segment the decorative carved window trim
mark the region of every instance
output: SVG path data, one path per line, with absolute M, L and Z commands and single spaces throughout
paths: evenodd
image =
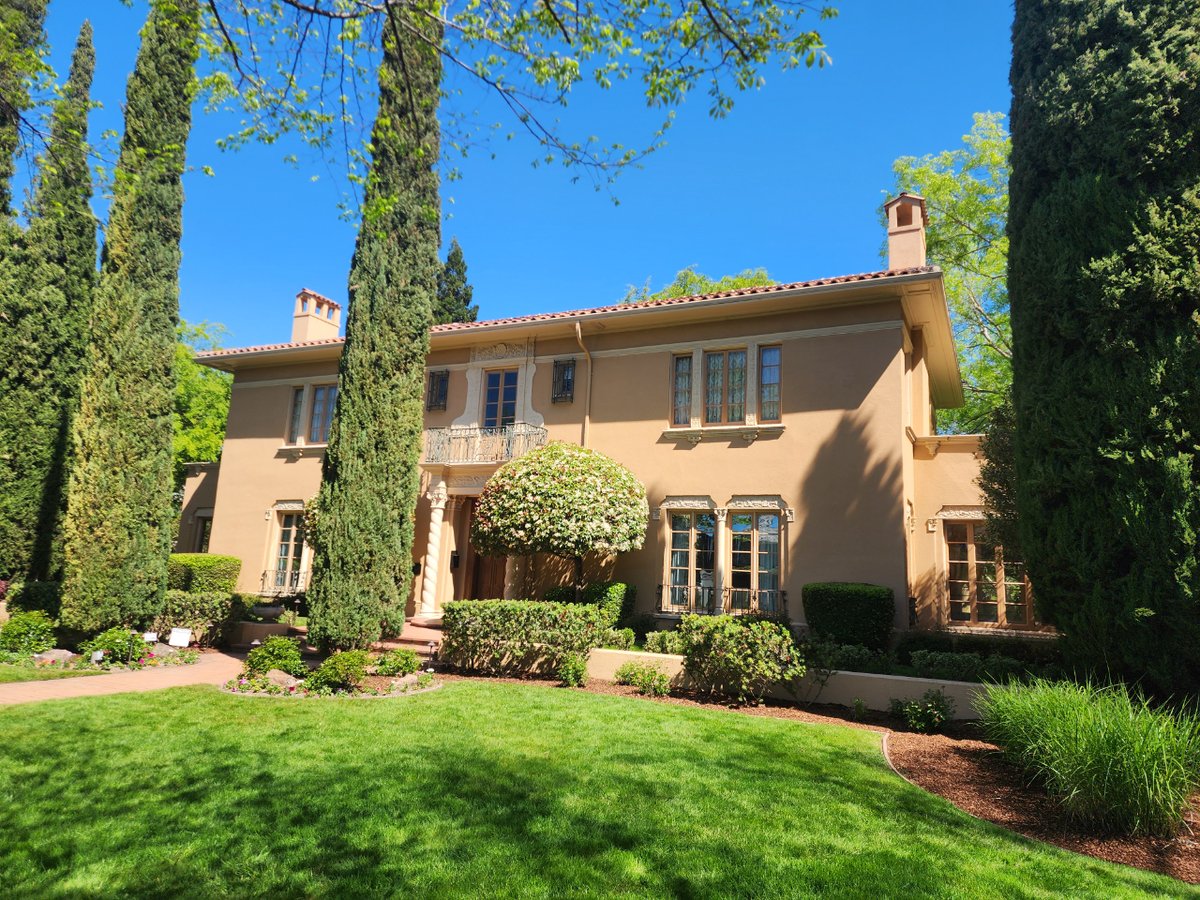
M 667 496 L 652 512 L 652 518 L 660 521 L 663 510 L 679 510 L 716 512 L 718 507 L 711 497 L 706 495 L 678 495 L 674 496 Z
M 789 523 L 794 522 L 794 509 L 789 507 L 780 495 L 734 495 L 724 506 L 730 510 L 778 510 Z

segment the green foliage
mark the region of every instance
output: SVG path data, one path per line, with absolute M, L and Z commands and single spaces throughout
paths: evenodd
M 903 720 L 910 730 L 920 733 L 934 733 L 940 730 L 953 716 L 955 709 L 954 701 L 940 688 L 931 688 L 924 693 L 921 698 L 891 699 L 890 710 L 892 715 Z
M 187 462 L 219 462 L 223 445 L 231 395 L 232 375 L 198 364 L 193 357 L 196 352 L 218 349 L 225 331 L 224 326 L 206 321 L 195 324 L 179 321 L 173 368 L 175 381 L 173 420 L 174 483 L 177 490 L 184 484 Z
M 682 618 L 678 631 L 682 641 L 685 672 L 710 692 L 724 695 L 742 703 L 761 700 L 769 688 L 776 685 L 788 685 L 805 674 L 804 661 L 789 629 L 776 623 L 763 621 L 739 621 L 738 617 L 687 615 Z
M 320 692 L 355 691 L 367 674 L 367 669 L 370 663 L 370 657 L 366 650 L 350 650 L 334 653 L 323 661 L 320 666 L 305 678 L 304 685 L 306 690 Z
M 639 663 L 630 661 L 621 665 L 615 672 L 615 679 L 618 684 L 629 685 L 638 689 L 639 693 L 650 696 L 666 696 L 670 690 L 670 678 L 660 666 L 653 664 Z
M 433 312 L 433 324 L 443 324 L 461 322 L 473 322 L 477 320 L 479 307 L 471 304 L 473 289 L 467 279 L 467 268 L 464 255 L 461 247 L 455 237 L 452 242 L 445 262 L 438 273 L 436 301 Z
M 716 279 L 696 271 L 694 266 L 690 266 L 677 272 L 673 281 L 658 291 L 651 292 L 649 288 L 649 280 L 639 289 L 630 284 L 621 303 L 641 303 L 659 300 L 737 290 L 752 287 L 776 285 L 776 283 L 763 268 L 745 270 L 735 275 L 727 275 Z
M 624 650 L 628 650 L 633 648 L 636 640 L 635 632 L 629 628 L 618 629 L 616 628 L 610 628 L 605 635 L 603 644 L 605 647 Z
M 235 624 L 239 621 L 246 608 L 237 595 L 221 591 L 200 592 L 169 589 L 166 593 L 164 607 L 154 621 L 152 629 L 165 637 L 173 627 L 191 629 L 193 638 L 201 646 L 217 646 L 224 642 Z
M 986 658 L 976 653 L 963 653 L 915 650 L 910 654 L 911 664 L 919 677 L 938 678 L 972 682 L 987 681 L 1002 682 L 1024 673 L 1025 667 L 1020 661 L 994 654 Z
M 387 652 L 378 657 L 375 662 L 375 673 L 384 676 L 404 676 L 417 672 L 421 665 L 420 659 L 416 652 L 410 649 L 398 648 Z
M 92 190 L 88 165 L 87 116 L 94 63 L 91 26 L 84 22 L 73 56 L 69 78 L 54 109 L 48 151 L 39 158 L 27 232 L 12 224 L 12 240 L 6 240 L 0 223 L 0 294 L 3 298 L 0 332 L 0 514 L 0 575 L 42 580 L 62 578 L 62 519 L 66 503 L 65 493 L 72 462 L 69 434 L 79 404 L 79 385 L 88 337 L 88 319 L 95 276 L 96 222 L 89 206 Z M 0 122 L 6 115 L 0 97 Z M 0 146 L 4 129 L 0 124 Z
M 972 653 L 984 656 L 997 655 L 1018 660 L 1030 667 L 1061 665 L 1062 659 L 1060 641 L 1048 639 L 1027 639 L 942 631 L 938 632 L 906 632 L 897 646 L 897 657 L 902 664 L 911 664 L 912 653 L 921 650 L 962 653 Z
M 984 500 L 986 522 L 989 537 L 1003 548 L 1007 559 L 1023 560 L 1017 503 L 1016 482 L 1016 441 L 1015 418 L 1010 390 L 991 411 L 990 421 L 981 443 L 982 461 L 978 481 Z M 1033 598 L 1036 606 L 1037 598 L 1036 592 Z
M 1153 707 L 1144 699 L 1132 697 L 1124 686 L 1102 687 L 1039 680 L 1025 685 L 990 686 L 977 703 L 988 739 L 999 745 L 1007 757 L 1059 799 L 1068 814 L 1087 827 L 1099 830 L 1117 830 L 1127 834 L 1172 835 L 1181 828 L 1191 797 L 1200 786 L 1200 719 L 1191 710 L 1175 713 Z
M 801 647 L 803 655 L 810 669 L 815 667 L 839 671 L 888 673 L 891 669 L 893 661 L 889 656 L 859 644 L 840 644 L 822 641 L 807 641 Z
M 31 611 L 40 610 L 53 619 L 58 619 L 61 603 L 61 583 L 56 581 L 28 581 L 11 586 L 5 598 L 6 606 L 10 612 L 16 610 Z
M 678 629 L 666 631 L 649 631 L 645 637 L 645 648 L 647 652 L 677 655 L 683 654 L 683 639 Z
M 264 675 L 274 668 L 296 677 L 305 677 L 309 671 L 301 656 L 299 644 L 297 640 L 279 635 L 271 635 L 259 646 L 249 652 L 245 661 L 244 670 L 248 675 Z
M 25 0 L 25 2 L 6 2 L 0 6 L 0 228 L 11 213 L 12 198 L 11 181 L 15 169 L 14 156 L 21 144 L 22 117 L 31 105 L 29 86 L 37 76 L 45 72 L 46 66 L 42 57 L 44 46 L 43 24 L 48 0 Z
M 80 644 L 79 651 L 85 658 L 98 651 L 104 654 L 100 664 L 105 667 L 116 665 L 138 668 L 147 660 L 149 651 L 146 643 L 141 634 L 122 626 L 117 626 L 101 632 L 92 638 Z
M 626 626 L 634 631 L 636 638 L 644 640 L 648 635 L 656 630 L 657 620 L 654 615 L 646 613 L 628 615 L 618 624 Z
M 805 584 L 803 588 L 803 604 L 808 625 L 817 636 L 842 644 L 858 644 L 877 650 L 885 649 L 892 633 L 895 610 L 893 593 L 890 588 L 869 584 L 833 582 Z
M 603 618 L 612 627 L 631 616 L 637 593 L 636 586 L 620 582 L 604 582 L 587 585 L 582 592 L 579 602 L 597 606 L 601 611 Z M 545 591 L 544 599 L 549 602 L 576 602 L 576 589 L 570 586 L 558 586 Z
M 365 208 L 349 276 L 349 307 L 345 343 L 339 366 L 339 389 L 310 540 L 314 550 L 312 580 L 308 593 L 310 639 L 327 649 L 363 648 L 379 638 L 384 629 L 400 630 L 411 583 L 413 531 L 419 481 L 426 355 L 438 272 L 440 204 L 435 166 L 440 155 L 437 110 L 441 75 L 440 32 L 429 19 L 414 25 L 414 32 L 389 30 L 379 71 L 379 106 L 372 140 L 373 158 L 365 192 Z
M 155 0 L 142 33 L 142 42 L 126 93 L 125 125 L 90 328 L 92 334 L 82 383 L 80 409 L 72 430 L 76 461 L 71 473 L 65 528 L 66 571 L 62 612 L 63 626 L 91 632 L 118 623 L 146 624 L 159 612 L 165 596 L 167 561 L 176 521 L 172 493 L 173 365 L 177 316 L 183 193 L 181 182 L 190 118 L 199 13 L 196 0 Z
M 1021 543 L 1040 614 L 1060 629 L 1070 664 L 1135 680 L 1162 695 L 1200 690 L 1200 395 L 1195 387 L 1200 361 L 1200 59 L 1200 6 L 1185 0 L 1145 0 L 1132 9 L 1116 3 L 1066 4 L 1018 0 L 1014 22 L 1009 288 L 1013 311 L 1017 497 Z
M 41 610 L 14 613 L 0 628 L 0 651 L 24 654 L 37 653 L 54 648 L 54 621 Z
M 201 593 L 219 592 L 229 594 L 235 590 L 241 567 L 241 559 L 232 556 L 202 553 L 173 553 L 169 555 L 167 585 L 168 589 Z
M 576 582 L 581 581 L 583 556 L 590 552 L 614 554 L 642 547 L 649 513 L 644 487 L 627 468 L 599 452 L 555 440 L 501 466 L 487 482 L 476 505 L 470 540 L 481 553 L 492 555 L 523 555 L 541 552 L 575 560 Z M 609 586 L 597 586 L 607 592 Z
M 1006 277 L 1008 251 L 1007 222 L 1010 139 L 1004 126 L 1002 114 L 976 113 L 971 131 L 963 137 L 963 147 L 921 157 L 903 157 L 894 161 L 895 189 L 924 196 L 930 218 L 926 235 L 928 258 L 943 269 L 946 295 L 951 314 L 966 402 L 962 408 L 938 410 L 938 430 L 943 433 L 967 433 L 985 430 L 994 407 L 1004 398 L 1011 383 L 1012 338 Z
M 559 662 L 556 674 L 563 685 L 569 687 L 581 687 L 587 682 L 587 654 L 573 651 L 564 654 Z
M 605 634 L 605 626 L 599 610 L 595 606 L 514 600 L 452 601 L 443 608 L 443 628 L 442 657 L 465 669 L 492 674 L 520 674 L 543 670 L 556 671 L 563 658 L 570 653 L 584 654 L 601 643 Z

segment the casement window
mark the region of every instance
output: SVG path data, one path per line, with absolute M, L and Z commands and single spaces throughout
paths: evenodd
M 201 553 L 208 553 L 213 518 L 211 511 L 206 514 L 196 514 L 194 521 L 194 552 Z
M 759 383 L 759 399 L 758 422 L 777 422 L 781 420 L 781 348 L 777 346 L 766 346 L 759 349 L 758 379 Z
M 295 444 L 300 435 L 306 392 L 304 387 L 295 387 L 293 391 L 286 440 L 288 444 Z
M 668 582 L 666 600 L 668 607 L 680 610 L 704 610 L 713 608 L 716 519 L 712 512 L 672 512 L 670 521 L 671 529 Z
M 689 426 L 691 422 L 692 372 L 692 355 L 674 355 L 672 362 L 672 414 L 671 423 L 675 426 Z
M 982 522 L 948 522 L 944 524 L 948 558 L 949 614 L 950 624 L 1007 627 L 1026 627 L 1033 624 L 1030 586 L 1022 562 L 1006 560 L 1001 547 L 987 540 Z
M 425 409 L 429 411 L 443 411 L 447 410 L 448 397 L 449 371 L 444 370 L 429 371 Z
M 276 544 L 276 557 L 274 563 L 272 585 L 276 591 L 299 590 L 304 587 L 302 566 L 304 553 L 305 531 L 304 514 L 300 512 L 278 512 L 278 538 Z
M 492 370 L 485 372 L 485 390 L 483 420 L 483 427 L 488 428 L 508 427 L 514 424 L 516 417 L 518 370 L 514 369 Z
M 706 425 L 744 423 L 746 407 L 746 350 L 739 350 L 704 352 L 704 413 L 703 420 Z
M 555 360 L 553 366 L 552 389 L 552 403 L 573 403 L 575 376 L 575 359 L 565 359 L 563 360 Z
M 309 423 L 307 442 L 314 444 L 327 443 L 338 391 L 337 384 L 317 385 L 312 388 L 312 400 Z
M 780 516 L 778 512 L 731 512 L 729 518 L 731 554 L 729 576 L 729 608 L 731 612 L 754 610 L 765 614 L 782 611 L 780 587 L 781 553 L 781 537 Z

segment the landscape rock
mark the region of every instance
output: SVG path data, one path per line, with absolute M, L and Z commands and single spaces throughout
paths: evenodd
M 298 679 L 281 670 L 275 669 L 271 669 L 266 674 L 267 680 L 273 684 L 283 687 L 294 687 L 300 683 Z
M 77 658 L 77 654 L 64 649 L 52 649 L 33 655 L 34 664 L 39 666 L 52 664 L 61 665 L 65 664 Z
M 153 653 L 155 657 L 165 657 L 175 655 L 179 649 L 158 641 L 149 648 Z
M 393 679 L 392 683 L 395 688 L 401 688 L 407 686 L 416 686 L 418 682 L 418 674 L 414 673 Z

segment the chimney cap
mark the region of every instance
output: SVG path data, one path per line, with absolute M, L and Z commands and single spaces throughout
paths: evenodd
M 341 305 L 335 301 L 317 292 L 305 287 L 301 289 L 297 295 L 297 299 L 304 298 L 311 298 L 316 300 L 337 310 L 341 310 Z
M 906 191 L 902 191 L 895 197 L 884 203 L 884 210 L 887 211 L 898 204 L 905 202 L 919 206 L 922 218 L 922 224 L 927 227 L 929 223 L 926 205 L 926 200 L 922 196 Z

